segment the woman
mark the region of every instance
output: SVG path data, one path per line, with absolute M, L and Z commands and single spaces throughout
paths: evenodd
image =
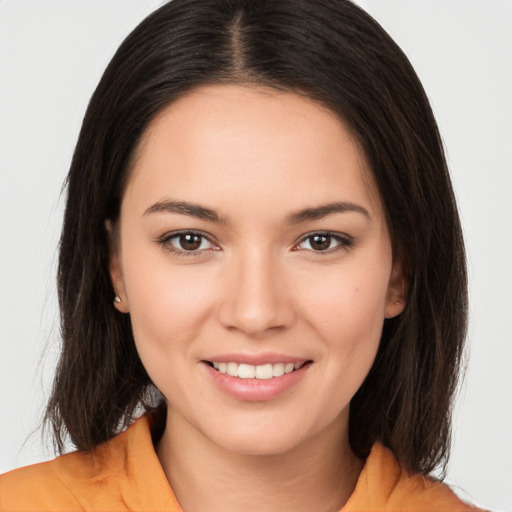
M 470 510 L 445 486 L 427 477 L 448 459 L 451 401 L 456 383 L 466 327 L 466 281 L 462 235 L 439 135 L 423 89 L 405 56 L 376 23 L 352 3 L 336 1 L 173 1 L 152 14 L 127 38 L 108 67 L 89 105 L 68 177 L 68 199 L 60 248 L 59 281 L 63 350 L 47 415 L 59 447 L 68 435 L 79 451 L 48 463 L 11 472 L 0 480 L 1 510 Z

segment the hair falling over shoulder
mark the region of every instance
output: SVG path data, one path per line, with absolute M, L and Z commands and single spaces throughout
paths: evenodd
M 165 107 L 193 89 L 205 84 L 259 84 L 304 95 L 330 108 L 348 126 L 361 147 L 375 179 L 386 214 L 394 252 L 401 257 L 408 282 L 405 311 L 399 316 L 385 321 L 379 350 L 371 371 L 350 404 L 350 442 L 355 453 L 364 459 L 376 440 L 389 447 L 407 468 L 427 474 L 446 462 L 449 452 L 452 402 L 457 385 L 466 331 L 467 303 L 465 255 L 459 218 L 439 132 L 425 93 L 408 59 L 376 21 L 348 0 L 173 0 L 152 13 L 126 38 L 108 66 L 87 108 L 67 180 L 67 202 L 60 245 L 58 286 L 61 315 L 62 351 L 46 416 L 60 450 L 68 437 L 79 450 L 88 450 L 109 439 L 130 423 L 144 408 L 157 406 L 158 395 L 141 363 L 135 347 L 129 316 L 118 313 L 112 306 L 115 295 L 108 272 L 109 242 L 105 221 L 115 224 L 137 145 L 149 123 Z

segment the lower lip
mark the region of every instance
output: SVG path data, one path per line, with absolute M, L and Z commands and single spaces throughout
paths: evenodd
M 205 362 L 201 362 L 216 386 L 220 388 L 225 393 L 239 400 L 252 401 L 261 401 L 270 400 L 285 392 L 299 382 L 305 375 L 311 365 L 311 362 L 306 363 L 300 368 L 291 372 L 278 377 L 274 377 L 270 379 L 244 379 L 221 373 Z

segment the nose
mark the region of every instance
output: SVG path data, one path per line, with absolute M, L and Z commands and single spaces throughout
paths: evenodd
M 226 271 L 224 282 L 223 298 L 219 310 L 219 320 L 226 329 L 240 331 L 249 336 L 254 337 L 263 336 L 271 331 L 281 330 L 290 326 L 295 321 L 295 307 L 287 286 L 281 263 L 257 250 L 253 250 L 250 254 L 240 255 L 230 266 Z

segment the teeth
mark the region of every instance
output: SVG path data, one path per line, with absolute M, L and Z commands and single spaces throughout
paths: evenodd
M 284 371 L 285 373 L 289 373 L 293 371 L 294 369 L 294 363 L 286 363 L 284 367 Z
M 273 375 L 274 377 L 278 377 L 284 375 L 284 367 L 285 367 L 284 363 L 279 363 L 272 365 L 273 369 Z
M 231 376 L 236 377 L 238 376 L 238 370 L 239 372 L 238 364 L 233 362 L 229 362 L 228 364 L 227 362 L 227 371 L 226 373 Z
M 238 375 L 231 375 L 233 376 L 237 376 L 241 378 L 250 379 L 255 378 L 256 368 L 255 366 L 247 364 L 243 364 L 237 365 L 237 363 L 230 363 L 228 364 L 238 366 Z
M 266 365 L 262 365 L 256 366 L 255 375 L 256 379 L 271 379 L 273 376 L 273 369 L 272 364 L 264 364 Z
M 261 365 L 239 364 L 235 362 L 218 362 L 213 362 L 213 367 L 221 373 L 244 379 L 253 379 L 253 378 L 265 380 L 275 377 L 279 377 L 287 373 L 289 373 L 302 367 L 303 363 L 279 363 L 271 364 L 269 363 Z

